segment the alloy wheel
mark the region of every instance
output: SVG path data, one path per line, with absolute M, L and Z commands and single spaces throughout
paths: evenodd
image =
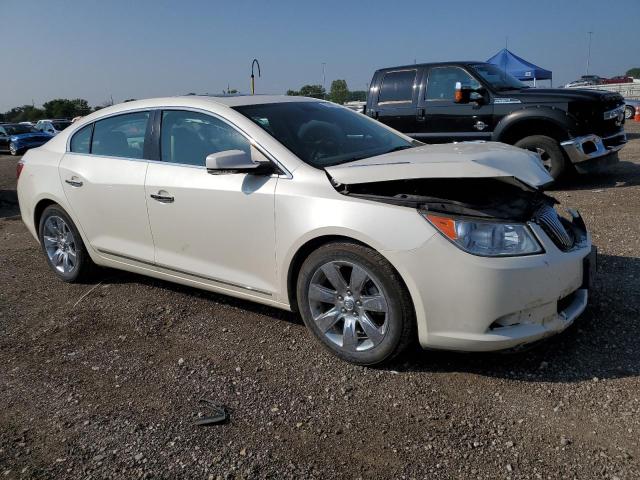
M 44 245 L 49 261 L 56 270 L 64 274 L 69 274 L 76 268 L 77 262 L 77 247 L 74 235 L 69 226 L 64 219 L 58 216 L 52 215 L 45 220 L 43 231 L 43 239 Z
M 17 148 L 15 144 L 14 143 L 10 143 L 9 148 L 11 156 L 12 155 L 17 155 Z
M 314 273 L 308 288 L 309 304 L 313 320 L 320 331 L 330 342 L 347 352 L 362 352 L 376 347 L 384 339 L 388 326 L 388 302 L 379 284 L 364 266 L 352 262 L 340 261 L 331 261 L 319 267 Z

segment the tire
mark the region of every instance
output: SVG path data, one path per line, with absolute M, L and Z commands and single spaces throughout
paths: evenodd
M 74 223 L 65 211 L 59 205 L 55 204 L 47 207 L 42 213 L 39 224 L 38 234 L 42 250 L 49 266 L 58 278 L 66 282 L 80 282 L 89 278 L 95 269 L 95 265 L 88 254 L 81 237 Z
M 416 340 L 416 325 L 413 307 L 409 294 L 397 271 L 377 252 L 365 246 L 346 242 L 333 242 L 322 246 L 308 256 L 302 265 L 297 280 L 297 296 L 299 310 L 306 326 L 329 351 L 341 359 L 354 364 L 371 366 L 386 363 L 403 353 Z
M 21 154 L 20 150 L 16 147 L 16 146 L 12 141 L 9 146 L 9 152 L 12 156 L 16 156 Z
M 533 135 L 522 139 L 515 143 L 515 146 L 532 151 L 536 153 L 540 153 L 544 165 L 554 180 L 558 179 L 565 173 L 567 166 L 567 160 L 563 151 L 558 142 L 553 138 L 541 135 Z
M 634 107 L 630 106 L 631 105 L 626 105 L 624 111 L 625 120 L 626 119 L 632 119 L 635 115 L 635 111 Z

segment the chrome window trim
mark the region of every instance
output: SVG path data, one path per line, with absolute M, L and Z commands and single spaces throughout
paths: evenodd
M 139 108 L 112 113 L 96 119 L 91 122 L 84 123 L 70 133 L 66 142 L 66 149 L 65 154 L 75 154 L 105 158 L 139 161 L 143 161 L 168 165 L 174 165 L 205 169 L 205 166 L 200 166 L 156 160 L 141 159 L 125 157 L 117 157 L 102 155 L 97 155 L 92 153 L 86 154 L 75 152 L 71 152 L 70 148 L 71 142 L 71 138 L 80 130 L 86 126 L 111 117 L 134 113 L 159 111 L 168 110 L 189 111 L 211 116 L 225 123 L 242 135 L 254 147 L 269 160 L 275 164 L 284 173 L 275 175 L 279 177 L 293 178 L 292 173 L 265 148 L 243 129 L 231 121 L 214 112 L 196 107 L 180 106 L 157 106 L 149 108 Z

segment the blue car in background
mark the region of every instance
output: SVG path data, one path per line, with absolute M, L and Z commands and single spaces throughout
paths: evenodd
M 20 155 L 30 148 L 35 148 L 41 146 L 53 137 L 51 134 L 39 131 L 30 125 L 14 123 L 0 123 L 0 152 L 6 151 L 13 155 Z

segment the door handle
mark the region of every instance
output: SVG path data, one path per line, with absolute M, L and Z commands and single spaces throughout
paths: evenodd
M 155 200 L 162 203 L 173 203 L 174 201 L 174 197 L 172 196 L 156 194 L 151 194 L 150 197 Z
M 83 186 L 83 182 L 78 180 L 74 180 L 73 178 L 77 178 L 76 177 L 72 177 L 72 179 L 67 179 L 65 179 L 65 182 L 70 185 L 74 187 L 81 187 Z

